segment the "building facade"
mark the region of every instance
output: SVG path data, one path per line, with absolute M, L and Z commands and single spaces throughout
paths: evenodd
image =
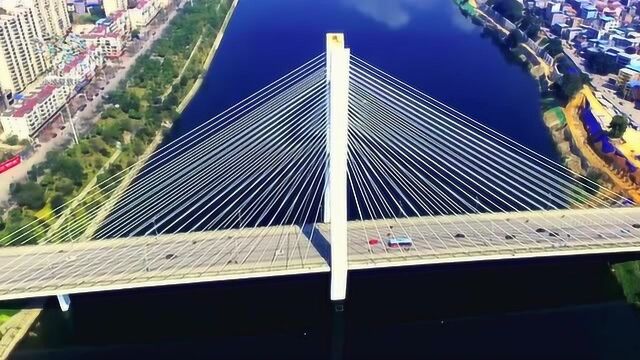
M 43 50 L 44 46 L 40 28 L 33 8 L 20 6 L 8 10 L 6 14 L 0 16 L 0 70 L 0 87 L 4 94 L 4 101 L 10 104 L 13 100 L 13 94 L 22 91 L 32 82 L 49 68 L 48 52 Z
M 21 0 L 23 5 L 33 8 L 39 24 L 43 38 L 46 40 L 54 39 L 63 37 L 70 31 L 71 25 L 69 16 L 65 0 Z
M 91 32 L 79 35 L 81 39 L 85 42 L 87 48 L 92 47 L 99 47 L 106 58 L 116 58 L 122 55 L 126 46 L 126 39 L 125 35 L 115 32 L 111 32 L 107 27 L 101 26 L 96 26 Z
M 6 111 L 0 114 L 0 123 L 4 130 L 4 136 L 9 137 L 14 135 L 21 139 L 29 139 L 35 137 L 40 130 L 53 118 L 66 103 L 70 92 L 64 87 L 58 87 L 52 84 L 47 84 L 30 94 L 29 94 Z
M 128 10 L 130 22 L 131 22 L 132 29 L 139 29 L 144 27 L 148 25 L 159 12 L 162 7 L 159 0 L 139 0 L 136 7 Z
M 97 47 L 90 47 L 66 61 L 60 61 L 61 64 L 50 73 L 45 79 L 45 83 L 54 85 L 58 87 L 66 87 L 68 92 L 75 93 L 92 80 L 95 75 L 97 70 L 101 68 L 105 65 L 105 60 L 101 48 Z
M 109 16 L 116 12 L 117 11 L 125 10 L 127 9 L 128 1 L 126 0 L 103 0 L 103 7 L 106 15 Z

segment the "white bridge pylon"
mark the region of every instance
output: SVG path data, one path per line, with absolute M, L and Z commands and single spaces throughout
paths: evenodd
M 348 263 L 347 226 L 347 174 L 348 134 L 348 111 L 350 56 L 350 49 L 345 47 L 344 34 L 338 33 L 327 33 L 326 38 L 326 63 L 328 94 L 327 147 L 329 154 L 329 164 L 327 174 L 327 183 L 324 199 L 324 222 L 330 222 L 331 240 L 331 292 L 330 296 L 332 301 L 343 301 L 346 297 Z

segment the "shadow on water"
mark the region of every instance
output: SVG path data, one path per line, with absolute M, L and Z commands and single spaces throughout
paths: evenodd
M 639 354 L 640 316 L 626 303 L 606 263 L 612 258 L 582 257 L 545 260 L 448 265 L 352 272 L 349 279 L 347 310 L 341 314 L 333 313 L 328 298 L 329 274 L 205 284 L 75 296 L 70 313 L 60 313 L 54 300 L 49 302 L 34 335 L 27 338 L 15 355 L 15 359 L 75 359 L 206 358 L 340 359 L 362 358 L 373 359 L 408 358 L 507 359 L 575 358 L 586 359 L 633 359 Z

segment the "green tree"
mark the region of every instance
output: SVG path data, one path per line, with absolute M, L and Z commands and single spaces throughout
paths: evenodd
M 70 179 L 77 185 L 81 185 L 84 179 L 84 169 L 82 165 L 79 160 L 65 156 L 61 156 L 55 166 L 51 168 L 54 173 L 59 175 Z
M 545 48 L 548 54 L 554 57 L 558 55 L 559 54 L 563 53 L 563 49 L 562 44 L 560 39 L 556 38 L 550 40 L 549 41 L 546 45 Z
M 43 188 L 37 183 L 32 181 L 29 181 L 25 183 L 18 183 L 14 184 L 12 191 L 13 198 L 20 206 L 24 206 L 30 209 L 35 210 L 39 210 L 44 206 L 45 202 L 45 193 Z
M 18 144 L 19 140 L 17 136 L 18 135 L 12 135 L 6 139 L 6 144 L 12 146 L 14 146 Z
M 7 221 L 5 229 L 3 233 L 7 235 L 1 237 L 6 244 L 10 244 L 15 246 L 22 245 L 34 245 L 38 243 L 38 240 L 44 236 L 44 232 L 40 227 L 33 217 L 25 217 L 18 221 Z
M 541 24 L 540 19 L 536 16 L 530 13 L 526 13 L 519 23 L 519 28 L 530 38 L 534 40 L 538 39 L 538 34 L 540 30 Z
M 517 29 L 513 29 L 506 37 L 505 40 L 505 44 L 511 49 L 513 49 L 517 47 L 524 39 L 524 38 L 521 31 Z
M 526 29 L 526 33 L 527 37 L 532 38 L 530 39 L 536 40 L 540 31 L 540 24 L 532 24 Z
M 145 150 L 145 147 L 143 142 L 137 139 L 135 139 L 132 143 L 131 145 L 132 151 L 136 156 L 139 156 L 143 154 Z
M 611 123 L 609 124 L 609 128 L 608 135 L 613 138 L 621 138 L 624 134 L 628 126 L 628 120 L 625 116 L 619 115 L 615 115 L 612 119 Z
M 561 80 L 559 85 L 563 96 L 568 99 L 572 97 L 576 94 L 581 90 L 583 86 L 583 82 L 582 78 L 579 73 L 572 73 L 564 74 Z
M 91 139 L 90 143 L 93 150 L 98 153 L 104 156 L 109 156 L 110 152 L 108 145 L 105 142 L 102 138 L 96 137 Z
M 59 193 L 56 193 L 51 199 L 50 201 L 51 207 L 56 215 L 59 215 L 64 211 L 65 199 L 63 195 Z
M 512 22 L 516 22 L 523 17 L 523 4 L 516 0 L 492 0 L 493 5 L 493 9 Z
M 62 177 L 64 178 L 59 179 L 55 185 L 55 190 L 62 194 L 62 195 L 67 196 L 72 194 L 76 187 L 71 179 L 66 178 Z
M 121 141 L 122 132 L 118 124 L 107 124 L 101 128 L 100 134 L 102 138 L 105 142 L 109 144 L 113 144 L 117 141 Z

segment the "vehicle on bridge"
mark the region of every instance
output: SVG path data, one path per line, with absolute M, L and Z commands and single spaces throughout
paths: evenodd
M 407 236 L 399 236 L 395 237 L 395 236 L 388 239 L 387 242 L 388 247 L 392 248 L 409 247 L 413 246 L 413 242 L 412 239 Z

